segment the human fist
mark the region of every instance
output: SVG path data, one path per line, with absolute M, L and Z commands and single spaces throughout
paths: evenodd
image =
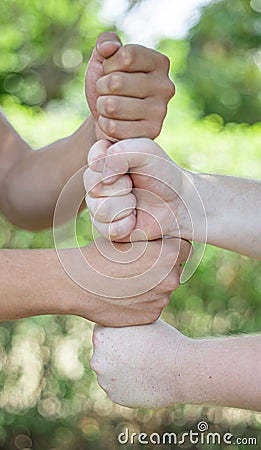
M 119 38 L 114 32 L 104 32 L 99 36 L 88 65 L 85 80 L 85 91 L 88 104 L 95 121 L 97 139 L 106 138 L 116 140 L 139 137 L 148 137 L 152 139 L 159 135 L 167 110 L 167 104 L 175 92 L 174 86 L 169 77 L 169 61 L 166 56 L 154 50 L 140 45 L 130 44 L 122 46 Z
M 169 406 L 174 403 L 181 403 L 183 398 L 182 391 L 183 377 L 177 377 L 178 363 L 177 355 L 190 340 L 160 319 L 150 325 L 121 328 L 106 328 L 96 325 L 93 335 L 93 343 L 94 349 L 90 367 L 96 372 L 99 384 L 112 401 L 121 405 L 134 408 L 143 407 L 149 408 Z
M 80 256 L 77 251 L 68 253 L 68 258 L 67 270 L 70 270 L 70 276 L 83 288 L 83 298 L 77 289 L 78 296 L 77 305 L 77 314 L 102 325 L 115 327 L 146 324 L 154 322 L 160 315 L 163 308 L 169 303 L 171 292 L 179 287 L 180 279 L 183 269 L 182 264 L 188 260 L 191 247 L 187 241 L 176 239 L 163 239 L 151 242 L 140 242 L 121 244 L 113 243 L 101 237 L 86 247 L 81 249 Z M 86 304 L 85 291 L 89 292 L 89 300 Z
M 178 237 L 180 230 L 180 214 L 183 210 L 184 206 L 181 199 L 184 182 L 185 171 L 175 164 L 161 148 L 161 147 L 151 140 L 143 138 L 126 140 L 113 144 L 105 140 L 95 143 L 88 155 L 89 168 L 85 171 L 84 180 L 86 191 L 86 202 L 94 225 L 102 235 L 109 239 L 130 241 L 130 234 L 135 230 L 131 237 L 132 240 L 151 240 L 160 238 L 165 235 Z

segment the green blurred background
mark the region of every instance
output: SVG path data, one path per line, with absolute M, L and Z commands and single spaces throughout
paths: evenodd
M 232 432 L 236 436 L 259 438 L 256 448 L 261 448 L 261 414 L 233 409 L 201 406 L 177 406 L 156 410 L 133 410 L 113 405 L 99 388 L 89 365 L 92 325 L 81 318 L 70 316 L 42 316 L 29 319 L 0 324 L 0 447 L 7 450 L 56 450 L 117 449 L 116 437 L 126 426 L 136 432 L 180 432 L 195 428 L 198 421 L 207 420 L 211 430 Z M 167 54 L 171 61 L 171 73 L 178 91 L 170 104 L 163 131 L 158 141 L 177 163 L 194 170 L 257 178 L 261 176 L 261 70 L 260 38 L 261 34 L 261 0 L 223 0 L 210 3 L 202 9 L 197 22 L 183 39 L 159 39 L 156 45 L 159 50 Z M 33 147 L 38 148 L 74 131 L 88 113 L 83 91 L 83 82 L 86 66 L 97 36 L 101 31 L 115 28 L 99 14 L 103 4 L 100 0 L 2 0 L 0 19 L 0 103 L 11 123 Z M 259 262 L 208 246 L 200 265 L 194 276 L 173 295 L 171 302 L 162 317 L 188 336 L 195 337 L 261 332 L 261 272 Z M 47 248 L 53 246 L 52 232 L 48 230 L 36 234 L 14 228 L 0 216 L 0 248 Z M 88 212 L 83 212 L 78 220 L 78 234 L 80 245 L 86 245 L 92 240 Z M 139 8 L 138 1 L 129 1 L 127 7 Z M 185 444 L 183 448 L 203 448 L 203 445 Z M 241 448 L 250 449 L 251 445 L 233 445 L 235 450 Z M 228 447 L 209 445 L 210 449 Z M 140 448 L 135 444 L 124 448 Z M 124 40 L 128 37 L 118 29 Z M 168 449 L 168 445 L 156 447 Z

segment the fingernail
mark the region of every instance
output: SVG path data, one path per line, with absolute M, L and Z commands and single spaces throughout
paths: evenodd
M 122 44 L 119 42 L 115 40 L 116 41 L 105 41 L 101 43 L 99 43 L 98 42 L 97 47 L 98 51 L 102 46 L 109 44 L 112 44 L 118 46 L 116 47 L 121 47 Z

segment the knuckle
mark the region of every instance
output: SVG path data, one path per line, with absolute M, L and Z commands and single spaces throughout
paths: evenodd
M 110 93 L 116 94 L 122 91 L 123 81 L 122 75 L 121 73 L 113 73 L 108 76 L 108 89 Z
M 107 119 L 104 121 L 103 130 L 109 137 L 113 137 L 115 138 L 119 135 L 118 130 L 118 126 L 116 121 L 112 119 Z
M 162 125 L 162 120 L 160 121 L 148 121 L 146 124 L 144 131 L 144 137 L 151 139 L 155 139 L 160 133 Z
M 167 91 L 169 95 L 169 98 L 171 98 L 175 95 L 176 91 L 176 89 L 175 85 L 171 79 L 169 79 L 168 82 L 168 86 Z
M 170 297 L 170 293 L 174 290 L 179 286 L 179 277 L 171 274 L 166 277 L 157 288 L 157 292 L 161 297 L 162 302 L 164 302 L 167 297 L 169 298 Z
M 161 67 L 162 67 L 168 72 L 170 68 L 170 61 L 168 57 L 166 55 L 159 53 L 160 57 L 160 63 Z
M 117 109 L 117 99 L 114 97 L 106 97 L 104 106 L 105 112 L 106 114 L 110 115 L 116 113 Z
M 163 295 L 161 298 L 161 299 L 159 303 L 159 307 L 162 309 L 168 305 L 170 300 L 170 295 Z
M 175 86 L 173 82 L 172 82 L 169 78 L 165 81 L 164 86 L 162 86 L 162 90 L 161 91 L 164 95 L 168 102 L 175 94 Z
M 106 93 L 105 88 L 106 87 L 104 81 L 104 77 L 99 78 L 96 82 L 96 90 L 99 95 L 104 95 Z
M 167 106 L 165 102 L 158 102 L 156 107 L 155 116 L 157 116 L 161 118 L 164 118 L 166 116 L 167 112 Z M 161 127 L 161 124 L 160 125 Z
M 175 274 L 171 276 L 166 280 L 166 284 L 165 285 L 168 292 L 170 292 L 176 290 L 180 285 L 180 279 L 176 271 L 175 270 Z
M 119 62 L 122 68 L 128 68 L 133 62 L 134 61 L 136 52 L 135 45 L 130 44 L 124 45 L 126 46 L 121 47 L 117 54 L 118 56 Z

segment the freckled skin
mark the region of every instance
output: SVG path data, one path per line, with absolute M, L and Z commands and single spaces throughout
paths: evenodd
M 99 384 L 105 390 L 112 401 L 128 407 L 166 407 L 176 403 L 187 404 L 210 404 L 257 410 L 261 411 L 261 362 L 259 357 L 261 350 L 261 335 L 203 339 L 199 340 L 189 339 L 174 328 L 159 319 L 151 325 L 120 328 L 107 328 L 97 327 L 94 331 L 94 351 L 91 363 L 92 368 L 96 371 Z
M 173 382 L 173 375 L 167 367 L 166 361 L 172 360 L 175 366 L 175 356 L 179 347 L 181 340 L 185 338 L 176 330 L 172 328 L 162 321 L 160 319 L 150 326 L 132 327 L 128 327 L 119 330 L 110 328 L 105 329 L 97 327 L 94 334 L 96 343 L 91 364 L 93 369 L 97 370 L 99 383 L 102 387 L 104 386 L 111 398 L 119 403 L 133 407 L 144 406 L 151 407 L 163 405 L 167 402 L 171 394 L 179 397 L 179 388 Z M 111 396 L 108 380 L 113 381 L 114 388 L 112 388 Z M 174 347 L 168 334 L 169 332 L 175 340 L 176 345 Z M 103 332 L 103 343 L 100 339 Z M 106 355 L 106 360 L 103 359 L 102 355 Z

